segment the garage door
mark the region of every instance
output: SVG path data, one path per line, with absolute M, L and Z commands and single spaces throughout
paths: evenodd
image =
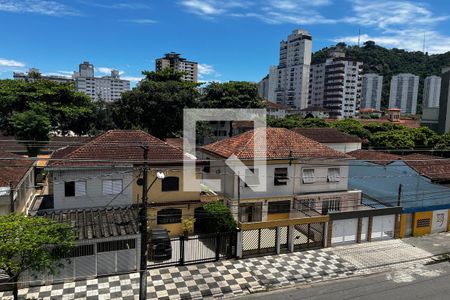
M 372 232 L 372 239 L 378 239 L 393 238 L 394 234 L 395 215 L 389 215 L 387 216 L 379 216 L 373 217 Z
M 357 219 L 350 219 L 346 220 L 339 220 L 333 221 L 333 226 L 331 243 L 333 244 L 344 243 L 356 242 L 357 232 Z

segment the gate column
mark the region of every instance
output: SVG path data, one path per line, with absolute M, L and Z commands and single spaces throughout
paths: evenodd
M 288 227 L 288 234 L 287 239 L 288 251 L 290 252 L 294 252 L 294 227 L 295 226 L 291 225 L 289 226 Z

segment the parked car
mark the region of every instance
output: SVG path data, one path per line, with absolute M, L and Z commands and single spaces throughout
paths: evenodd
M 165 229 L 158 228 L 151 230 L 150 239 L 148 247 L 149 259 L 152 261 L 164 260 L 168 260 L 172 258 L 172 251 L 171 240 L 169 236 L 168 231 Z

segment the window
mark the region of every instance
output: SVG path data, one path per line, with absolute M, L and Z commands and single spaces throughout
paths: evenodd
M 162 181 L 162 192 L 177 191 L 179 190 L 179 178 L 177 177 L 172 176 L 170 177 L 165 177 Z
M 316 200 L 314 199 L 302 199 L 297 201 L 296 202 L 296 209 L 300 210 L 301 211 L 308 211 L 315 210 Z
M 290 212 L 291 202 L 289 201 L 278 201 L 274 202 L 269 202 L 268 205 L 268 212 L 269 214 L 280 213 L 288 213 Z
M 164 209 L 157 212 L 157 224 L 168 224 L 181 223 L 182 214 L 182 210 L 180 209 Z
M 102 183 L 102 189 L 103 195 L 107 195 L 118 194 L 122 193 L 123 187 L 123 183 L 121 179 L 115 179 L 113 180 L 103 180 Z
M 328 172 L 327 179 L 328 182 L 339 182 L 340 180 L 340 168 L 328 168 Z
M 303 169 L 303 183 L 313 183 L 315 182 L 314 169 Z
M 67 181 L 69 182 L 65 182 L 64 189 L 65 187 L 65 197 L 72 197 L 85 196 L 86 194 L 86 181 Z
M 288 169 L 286 168 L 275 168 L 274 173 L 274 185 L 276 186 L 283 185 L 287 185 L 287 181 L 289 180 L 288 175 Z
M 259 185 L 259 174 L 258 169 L 251 168 L 245 170 L 245 187 Z
M 322 203 L 322 214 L 327 214 L 328 212 L 339 211 L 340 211 L 341 206 L 341 202 L 340 199 L 331 199 L 329 200 L 323 200 Z

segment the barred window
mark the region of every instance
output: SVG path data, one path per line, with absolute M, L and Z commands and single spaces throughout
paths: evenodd
M 180 209 L 164 209 L 157 212 L 157 224 L 168 224 L 181 223 L 182 214 L 182 210 Z
M 174 176 L 170 176 L 172 177 L 166 177 L 163 179 L 162 180 L 162 192 L 177 191 L 179 191 L 179 178 Z
M 328 200 L 323 200 L 322 203 L 322 214 L 327 214 L 328 212 L 339 211 L 341 210 L 341 203 L 340 199 L 332 199 Z
M 289 180 L 288 175 L 288 169 L 286 168 L 275 168 L 274 173 L 274 185 L 277 186 L 283 185 L 287 185 L 287 181 Z
M 269 214 L 276 213 L 288 213 L 290 212 L 291 202 L 289 201 L 274 201 L 268 203 L 268 212 Z

